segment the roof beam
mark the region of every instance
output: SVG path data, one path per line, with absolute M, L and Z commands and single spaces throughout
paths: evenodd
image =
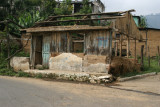
M 66 20 L 62 20 L 52 21 L 48 21 L 38 22 L 35 24 L 53 24 L 63 22 L 70 22 L 83 21 L 90 21 L 103 20 L 108 20 L 120 18 L 126 18 L 123 16 L 118 16 L 116 17 L 108 17 L 102 18 L 88 19 L 80 19 Z
M 128 12 L 134 12 L 136 10 L 133 9 L 131 10 L 126 11 L 112 12 L 102 13 L 98 13 L 84 14 L 80 14 L 66 15 L 53 16 L 49 16 L 49 18 L 55 18 L 68 17 L 74 17 L 85 16 L 89 16 L 102 15 L 107 15 L 120 14 L 118 15 Z

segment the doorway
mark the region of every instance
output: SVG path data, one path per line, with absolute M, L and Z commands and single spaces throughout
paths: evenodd
M 42 65 L 42 43 L 43 37 L 41 36 L 37 36 L 36 38 L 36 42 L 35 55 L 35 65 L 39 65 L 37 64 Z

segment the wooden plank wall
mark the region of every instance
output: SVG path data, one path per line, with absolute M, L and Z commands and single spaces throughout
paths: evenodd
M 71 45 L 72 47 L 71 42 L 72 37 L 69 33 L 65 32 L 55 32 L 57 33 L 52 33 L 51 36 L 51 43 L 50 50 L 51 48 L 50 52 L 53 53 L 58 53 L 61 52 L 59 53 L 66 52 L 71 52 Z
M 85 47 L 84 45 L 85 49 L 85 53 L 91 55 L 105 55 L 109 54 L 110 50 L 109 46 L 110 48 L 109 42 L 110 44 L 109 40 L 110 42 L 110 31 L 100 30 L 102 31 L 96 31 L 88 32 L 85 37 Z
M 50 56 L 61 53 L 66 52 L 72 52 L 73 49 L 72 44 L 72 33 L 70 32 L 55 32 L 51 33 L 46 33 L 36 34 L 32 36 L 31 54 L 31 63 L 33 70 L 35 66 L 37 61 L 34 60 L 38 59 L 35 53 L 37 49 L 36 48 L 40 46 L 35 46 L 40 43 L 36 43 L 38 39 L 40 35 L 44 38 L 41 39 L 48 37 L 47 41 L 45 41 L 45 43 L 42 44 L 42 48 L 44 52 L 44 45 L 47 44 L 47 52 L 45 52 L 50 54 Z M 85 35 L 84 40 L 84 47 L 85 51 L 83 51 L 89 55 L 105 55 L 105 56 L 110 54 L 110 44 L 112 41 L 110 37 L 111 37 L 111 31 L 109 30 L 99 30 L 95 31 L 92 31 L 84 32 Z M 47 60 L 43 58 L 45 58 L 44 55 L 42 55 L 42 62 L 46 61 Z M 47 59 L 48 61 L 50 60 L 48 59 Z M 39 36 L 37 36 L 38 34 Z M 44 40 L 42 41 L 44 42 Z M 43 54 L 43 52 L 41 53 Z M 38 61 L 39 63 L 39 60 Z

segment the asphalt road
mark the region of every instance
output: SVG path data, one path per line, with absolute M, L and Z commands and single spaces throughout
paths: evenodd
M 0 107 L 160 107 L 160 76 L 152 77 L 139 80 L 131 81 L 122 83 L 118 83 L 113 86 L 107 86 L 109 87 L 91 85 L 74 83 L 59 82 L 53 81 L 48 81 L 36 79 L 26 78 L 4 77 L 0 77 Z M 147 84 L 149 83 L 150 85 Z

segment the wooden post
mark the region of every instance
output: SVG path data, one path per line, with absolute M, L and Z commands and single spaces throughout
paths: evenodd
M 109 64 L 111 64 L 112 56 L 112 32 L 110 31 L 109 44 L 110 48 L 109 57 Z
M 145 46 L 146 44 L 145 50 L 146 48 L 145 53 L 146 57 L 147 55 L 147 51 L 148 43 L 147 45 L 148 39 L 148 33 L 147 35 L 148 31 L 146 28 L 146 39 Z
M 137 58 L 137 55 L 136 52 L 137 54 L 136 49 L 136 38 L 135 41 L 135 62 Z
M 83 51 L 85 55 L 86 51 L 86 33 L 84 33 L 84 51 Z
M 116 46 L 115 49 L 116 47 L 115 52 L 115 56 L 118 56 L 117 52 L 118 54 L 118 42 L 116 42 Z
M 67 32 L 67 53 L 71 52 L 70 51 L 70 37 L 71 39 L 69 32 Z
M 148 45 L 148 65 L 150 68 L 150 50 Z
M 117 33 L 113 32 L 113 37 L 115 37 L 114 44 L 114 46 L 115 56 L 117 56 L 116 51 L 117 46 L 116 48 L 117 44 L 116 38 L 117 40 L 116 34 Z
M 143 57 L 144 45 L 142 45 L 141 48 L 141 66 L 143 70 L 144 64 L 144 57 Z
M 157 46 L 158 52 L 158 66 L 160 66 L 160 51 L 159 46 Z
M 130 46 L 129 42 L 130 44 L 129 37 L 129 36 L 127 36 L 127 58 L 129 58 L 129 44 Z
M 119 56 L 122 57 L 122 35 L 120 35 L 120 38 L 119 43 L 120 49 Z

